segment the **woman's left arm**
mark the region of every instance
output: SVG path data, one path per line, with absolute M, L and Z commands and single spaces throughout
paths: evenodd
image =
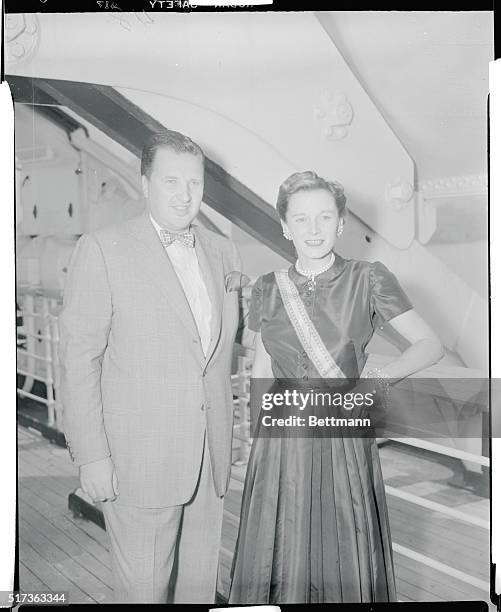
M 392 379 L 401 379 L 432 365 L 440 360 L 445 352 L 441 342 L 435 333 L 413 308 L 387 321 L 393 328 L 410 343 L 409 347 L 395 360 L 380 368 L 384 375 Z

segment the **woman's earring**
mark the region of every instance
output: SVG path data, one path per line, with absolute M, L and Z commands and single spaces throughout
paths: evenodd
M 290 240 L 292 240 L 292 236 L 288 230 L 284 229 L 283 231 L 283 235 L 285 239 Z
M 338 225 L 337 234 L 338 237 L 342 235 L 343 231 L 344 224 L 341 223 Z

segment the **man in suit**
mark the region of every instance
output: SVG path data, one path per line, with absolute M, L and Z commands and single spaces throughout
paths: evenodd
M 79 465 L 81 486 L 95 500 L 101 500 L 107 529 L 110 536 L 115 600 L 130 602 L 214 603 L 224 496 L 229 481 L 233 414 L 230 372 L 232 351 L 238 317 L 238 293 L 225 287 L 225 280 L 241 268 L 238 254 L 229 239 L 192 224 L 200 209 L 204 183 L 204 155 L 199 146 L 183 134 L 170 131 L 154 135 L 144 148 L 141 163 L 142 182 L 147 208 L 139 217 L 81 236 L 70 263 L 60 322 L 64 427 L 71 458 Z

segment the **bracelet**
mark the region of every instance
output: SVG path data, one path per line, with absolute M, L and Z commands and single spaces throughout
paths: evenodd
M 387 381 L 390 377 L 380 369 L 376 367 L 374 367 L 366 373 L 365 378 L 373 378 L 376 386 L 375 392 L 380 392 L 387 402 L 390 392 L 390 383 Z

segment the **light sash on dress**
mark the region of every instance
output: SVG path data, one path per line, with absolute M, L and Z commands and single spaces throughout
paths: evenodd
M 287 270 L 275 271 L 275 276 L 280 293 L 287 313 L 293 327 L 302 346 L 322 378 L 346 378 L 344 374 L 327 349 L 311 320 L 301 299 L 298 291 L 294 283 L 290 280 Z

